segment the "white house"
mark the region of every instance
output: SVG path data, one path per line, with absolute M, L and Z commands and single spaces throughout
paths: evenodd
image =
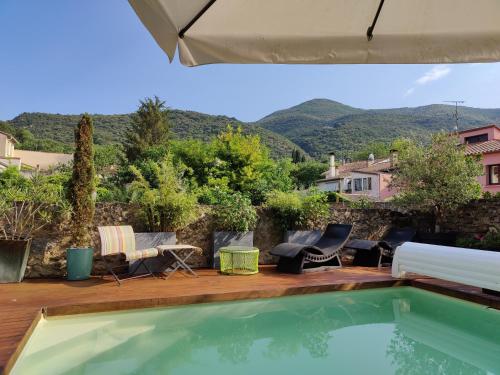
M 332 192 L 339 192 L 353 198 L 366 197 L 372 200 L 381 201 L 385 200 L 391 197 L 395 193 L 389 187 L 394 167 L 397 160 L 397 153 L 392 150 L 390 158 L 380 159 L 375 159 L 371 154 L 367 161 L 360 161 L 349 163 L 343 163 L 337 167 L 334 153 L 330 153 L 329 169 L 323 173 L 324 178 L 317 181 L 318 190 Z
M 0 132 L 0 172 L 10 166 L 15 166 L 19 169 L 44 171 L 56 166 L 70 162 L 73 158 L 73 154 L 54 153 L 23 150 L 16 150 L 15 145 L 19 143 L 13 136 L 7 133 Z

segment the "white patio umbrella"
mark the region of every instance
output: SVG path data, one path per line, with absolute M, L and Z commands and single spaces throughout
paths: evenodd
M 181 63 L 188 66 L 215 63 L 280 63 L 327 64 L 431 63 L 484 62 L 500 61 L 500 0 L 153 0 L 128 0 L 133 8 L 159 45 L 172 60 L 178 45 Z

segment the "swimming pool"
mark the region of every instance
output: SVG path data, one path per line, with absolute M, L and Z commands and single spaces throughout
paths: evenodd
M 346 292 L 338 292 L 266 299 L 82 315 L 43 319 L 37 326 L 12 371 L 14 375 L 39 374 L 63 375 L 84 374 L 253 374 L 396 374 L 500 374 L 500 312 L 486 307 L 410 287 L 399 287 Z

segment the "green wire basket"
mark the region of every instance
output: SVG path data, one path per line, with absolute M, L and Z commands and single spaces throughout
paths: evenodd
M 258 273 L 259 249 L 254 247 L 229 246 L 227 247 L 223 247 L 219 249 L 220 259 L 220 269 L 221 273 L 229 275 L 250 275 Z

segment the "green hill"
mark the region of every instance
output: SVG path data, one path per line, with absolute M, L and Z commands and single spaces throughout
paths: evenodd
M 426 141 L 432 133 L 442 130 L 451 131 L 454 127 L 454 107 L 449 105 L 432 105 L 413 108 L 404 108 L 365 110 L 342 105 L 338 102 L 321 99 L 315 99 L 291 108 L 278 111 L 259 120 L 254 124 L 273 131 L 286 137 L 300 146 L 313 157 L 321 157 L 331 150 L 343 155 L 347 155 L 360 149 L 369 142 L 391 142 L 395 137 L 410 136 Z M 459 107 L 459 123 L 462 130 L 487 124 L 500 122 L 500 109 L 484 109 L 465 107 Z
M 273 156 L 277 157 L 290 156 L 293 149 L 301 149 L 286 138 L 276 133 L 258 126 L 251 126 L 235 119 L 224 116 L 215 116 L 189 111 L 172 110 L 169 112 L 172 128 L 173 137 L 177 139 L 192 138 L 196 139 L 207 140 L 225 130 L 228 124 L 242 127 L 244 134 L 258 134 L 263 142 L 269 147 Z M 27 129 L 38 138 L 48 139 L 70 145 L 73 143 L 73 129 L 80 119 L 80 115 L 68 115 L 41 113 L 22 113 L 7 123 L 16 129 Z M 107 115 L 93 114 L 95 130 L 94 140 L 96 144 L 102 144 L 122 142 L 131 122 L 130 114 Z
M 427 141 L 432 133 L 442 130 L 451 131 L 454 127 L 454 106 L 446 105 L 431 105 L 412 108 L 377 109 L 368 110 L 351 107 L 328 99 L 314 99 L 290 108 L 275 112 L 254 123 L 244 123 L 234 118 L 209 115 L 190 111 L 170 110 L 173 137 L 181 139 L 190 138 L 207 140 L 221 132 L 229 124 L 242 127 L 244 133 L 259 134 L 263 142 L 271 149 L 272 155 L 276 157 L 289 156 L 294 148 L 300 148 L 313 157 L 322 158 L 327 152 L 334 151 L 343 156 L 349 156 L 358 151 L 371 142 L 382 142 L 389 143 L 397 137 L 408 136 Z M 40 113 L 24 113 L 7 122 L 10 127 L 28 129 L 38 138 L 48 139 L 71 145 L 73 141 L 73 129 L 80 117 L 79 115 L 67 115 Z M 95 142 L 101 144 L 121 142 L 130 124 L 130 115 L 97 115 L 93 115 L 95 126 Z M 461 130 L 485 125 L 491 123 L 500 123 L 500 109 L 485 109 L 466 107 L 459 107 L 459 125 Z

